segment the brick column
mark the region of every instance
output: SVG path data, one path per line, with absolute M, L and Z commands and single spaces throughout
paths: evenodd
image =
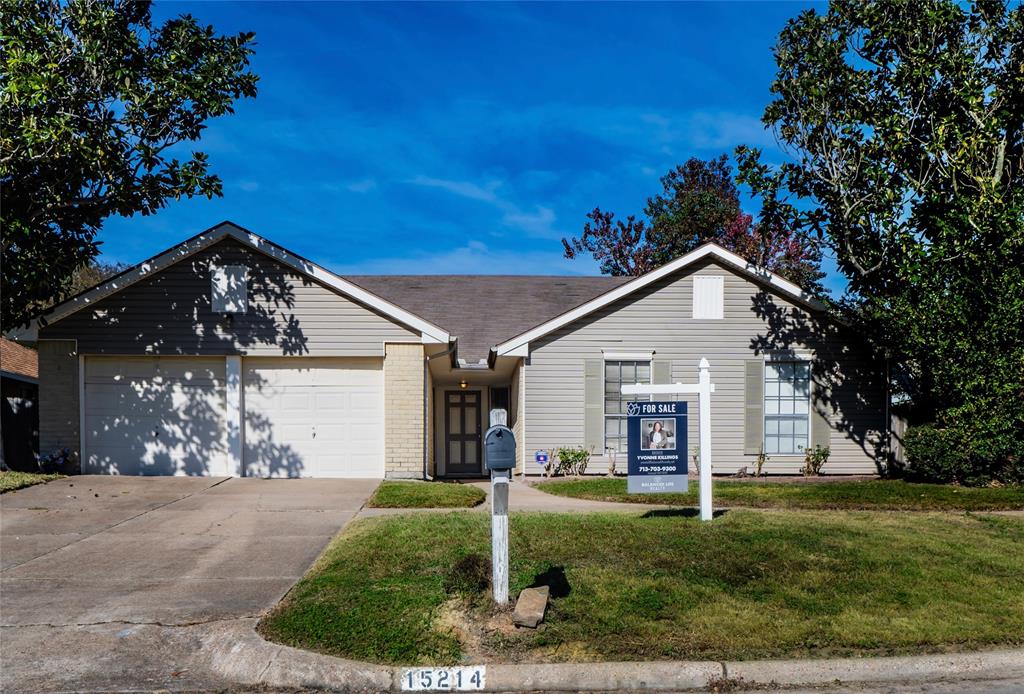
M 424 442 L 424 347 L 418 344 L 386 344 L 384 363 L 385 431 L 385 476 L 389 478 L 423 478 Z

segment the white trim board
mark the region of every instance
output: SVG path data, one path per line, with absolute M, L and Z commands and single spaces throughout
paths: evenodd
M 701 259 L 710 256 L 754 279 L 760 283 L 765 284 L 809 308 L 821 311 L 827 309 L 822 303 L 793 283 L 771 272 L 761 269 L 734 253 L 710 242 L 659 268 L 615 288 L 573 309 L 491 348 L 496 356 L 528 356 L 528 347 L 530 342 L 589 314 L 692 264 Z
M 46 313 L 13 332 L 15 339 L 32 341 L 38 339 L 38 328 L 52 324 L 184 259 L 226 238 L 231 238 L 278 261 L 294 270 L 378 311 L 383 314 L 420 332 L 422 344 L 447 343 L 451 337 L 444 329 L 374 294 L 312 262 L 300 257 L 269 241 L 230 222 L 224 222 L 208 230 L 56 306 Z

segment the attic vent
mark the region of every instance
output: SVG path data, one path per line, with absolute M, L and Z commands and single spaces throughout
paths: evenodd
M 247 310 L 247 266 L 235 266 L 211 267 L 211 299 L 212 311 L 216 313 L 245 314 Z
M 693 295 L 692 318 L 697 319 L 722 319 L 724 315 L 723 302 L 724 276 L 699 275 L 693 277 Z

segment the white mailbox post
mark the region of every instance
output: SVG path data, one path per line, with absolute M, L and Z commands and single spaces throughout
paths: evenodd
M 508 530 L 509 519 L 508 514 L 509 485 L 517 459 L 515 438 L 513 432 L 506 426 L 507 414 L 505 410 L 496 409 L 491 411 L 490 420 L 491 426 L 484 436 L 484 461 L 491 477 L 491 499 L 492 587 L 494 601 L 499 605 L 506 605 L 508 601 L 509 567 Z
M 622 395 L 666 395 L 697 394 L 699 411 L 699 491 L 701 520 L 708 521 L 713 517 L 712 503 L 711 446 L 711 393 L 715 392 L 715 386 L 710 380 L 710 365 L 706 358 L 701 358 L 698 369 L 698 384 L 645 384 L 623 385 L 621 389 Z

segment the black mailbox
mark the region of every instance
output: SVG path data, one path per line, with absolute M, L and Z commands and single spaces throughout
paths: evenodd
M 508 427 L 501 425 L 495 425 L 488 429 L 484 438 L 484 459 L 487 470 L 513 470 L 516 465 L 516 446 L 514 434 Z

